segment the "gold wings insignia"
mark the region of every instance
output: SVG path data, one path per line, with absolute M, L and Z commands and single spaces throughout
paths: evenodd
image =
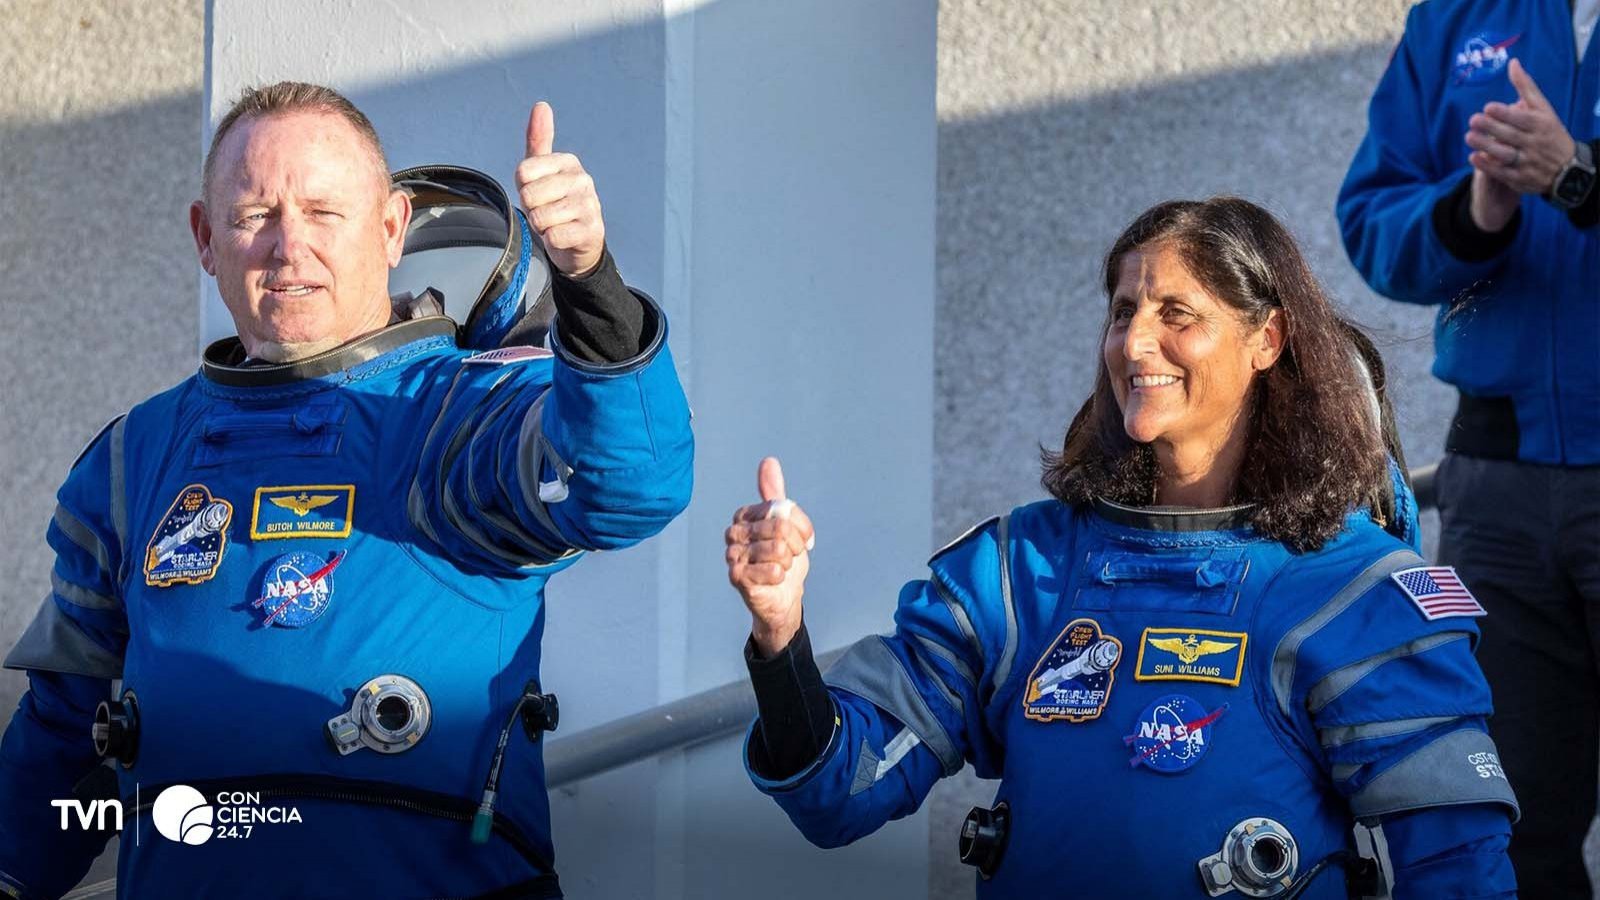
M 274 505 L 290 510 L 298 517 L 303 517 L 311 511 L 333 502 L 338 499 L 338 495 L 312 495 L 308 496 L 303 494 L 298 497 L 273 497 L 269 498 Z
M 1150 638 L 1150 644 L 1158 649 L 1175 654 L 1183 664 L 1191 664 L 1203 656 L 1232 650 L 1238 646 L 1238 642 L 1227 642 L 1211 640 L 1196 640 L 1192 635 L 1188 640 L 1177 638 Z
M 1195 658 L 1231 650 L 1239 646 L 1235 641 L 1234 643 L 1210 640 L 1199 641 L 1198 646 L 1194 648 Z

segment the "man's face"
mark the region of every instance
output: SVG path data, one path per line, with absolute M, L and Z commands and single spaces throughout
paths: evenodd
M 400 259 L 411 204 L 404 193 L 392 191 L 368 143 L 339 115 L 307 110 L 238 121 L 218 148 L 209 195 L 191 206 L 191 223 L 203 269 L 213 276 L 249 355 L 275 361 L 303 358 L 383 327 L 389 319 L 388 272 Z

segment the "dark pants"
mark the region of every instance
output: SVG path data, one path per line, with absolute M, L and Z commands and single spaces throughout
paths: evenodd
M 1591 890 L 1580 847 L 1595 815 L 1600 764 L 1600 467 L 1550 467 L 1448 454 L 1440 464 L 1437 483 L 1442 526 L 1438 550 L 1441 563 L 1453 566 L 1488 611 L 1477 656 L 1493 690 L 1495 713 L 1489 725 L 1509 779 L 1519 799 L 1522 817 L 1514 829 L 1510 850 L 1523 900 L 1589 898 Z

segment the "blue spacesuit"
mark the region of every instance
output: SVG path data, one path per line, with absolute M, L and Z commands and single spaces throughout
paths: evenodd
M 236 338 L 213 346 L 199 374 L 131 410 L 97 437 L 72 468 L 47 535 L 56 556 L 52 593 L 5 665 L 30 670 L 31 686 L 0 747 L 0 892 L 55 897 L 74 885 L 106 839 L 53 808 L 98 761 L 89 739 L 91 718 L 115 678 L 136 701 L 138 740 L 118 773 L 125 815 L 118 885 L 124 896 L 469 897 L 518 886 L 517 896 L 557 896 L 537 725 L 516 723 L 519 704 L 537 700 L 544 583 L 585 551 L 622 548 L 660 531 L 689 501 L 693 452 L 687 405 L 667 350 L 665 319 L 647 302 L 644 352 L 617 365 L 584 362 L 552 331 L 552 350 L 515 346 L 476 354 L 456 347 L 456 323 L 440 316 L 405 321 L 318 356 L 283 366 L 245 366 Z M 498 738 L 512 724 L 491 812 L 482 802 Z
M 917 808 L 935 781 L 972 763 L 980 776 L 1001 779 L 995 814 L 1002 837 L 972 855 L 989 858 L 979 897 L 1073 898 L 1274 896 L 1312 875 L 1302 897 L 1343 898 L 1354 822 L 1381 823 L 1401 898 L 1508 895 L 1516 889 L 1504 851 L 1515 801 L 1484 726 L 1492 703 L 1472 655 L 1479 609 L 1448 577 L 1361 513 L 1321 551 L 1299 554 L 1258 536 L 1245 523 L 1250 507 L 1188 511 L 1133 509 L 1102 501 L 1090 509 L 1049 500 L 981 524 L 932 557 L 929 576 L 902 590 L 893 634 L 856 643 L 827 675 L 836 723 L 819 757 L 796 773 L 772 773 L 759 719 L 745 745 L 750 776 L 816 845 L 844 845 Z M 975 845 L 996 823 L 969 821 L 962 849 Z

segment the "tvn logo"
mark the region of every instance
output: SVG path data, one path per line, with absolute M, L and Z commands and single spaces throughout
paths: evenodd
M 114 819 L 114 825 L 109 826 L 119 831 L 123 828 L 123 807 L 119 800 L 97 800 L 86 803 L 77 799 L 65 800 L 51 800 L 51 806 L 60 810 L 60 827 L 62 831 L 69 830 L 71 819 L 68 812 L 75 812 L 79 828 L 86 830 L 107 830 L 108 812 Z
M 245 839 L 251 836 L 257 824 L 286 824 L 303 822 L 299 810 L 291 806 L 263 806 L 259 794 L 252 792 L 226 791 L 218 793 L 213 802 L 195 788 L 180 784 L 168 787 L 159 794 L 151 807 L 151 817 L 158 833 L 170 841 L 193 845 L 203 844 L 212 839 Z M 84 830 L 122 830 L 124 826 L 123 804 L 117 799 L 86 801 L 75 799 L 51 799 L 51 805 L 60 811 L 60 830 L 70 830 L 75 826 Z

